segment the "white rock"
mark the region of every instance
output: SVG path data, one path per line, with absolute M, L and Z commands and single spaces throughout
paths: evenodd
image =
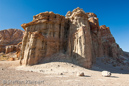
M 111 72 L 107 71 L 102 71 L 102 76 L 106 77 L 110 77 L 111 76 Z

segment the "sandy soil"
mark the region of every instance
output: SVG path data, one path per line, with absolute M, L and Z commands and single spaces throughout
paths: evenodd
M 0 61 L 0 86 L 129 86 L 129 71 L 125 69 L 121 70 L 120 68 L 114 67 L 114 68 L 110 65 L 104 65 L 96 63 L 96 65 L 94 65 L 92 69 L 89 70 L 78 66 L 70 63 L 60 62 L 52 62 L 44 64 L 40 64 L 32 66 L 19 66 L 19 61 Z M 103 68 L 105 68 L 113 72 L 111 77 L 104 77 L 101 75 L 101 71 L 106 69 Z M 79 72 L 84 72 L 86 76 L 82 77 L 77 76 L 78 71 Z

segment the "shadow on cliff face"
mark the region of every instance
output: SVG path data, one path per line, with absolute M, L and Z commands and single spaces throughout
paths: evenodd
M 37 65 L 40 65 L 40 64 L 50 63 L 50 62 L 65 62 L 65 63 L 70 63 L 76 65 L 76 66 L 80 66 L 80 67 L 87 68 L 86 66 L 87 66 L 88 62 L 87 62 L 88 60 L 86 60 L 87 59 L 76 53 L 72 53 L 73 55 L 72 56 L 69 56 L 67 53 L 57 53 L 49 57 L 42 58 L 39 63 L 39 61 Z M 92 65 L 92 64 L 90 66 Z M 91 63 L 91 62 L 90 62 Z M 86 64 L 86 65 L 85 64 Z
M 113 58 L 105 57 L 99 57 L 97 58 L 96 59 L 96 63 L 93 64 L 92 68 L 88 69 L 90 70 L 97 71 L 101 71 L 99 72 L 106 70 L 106 71 L 110 71 L 112 73 L 127 74 L 129 74 L 129 66 L 120 64 L 115 65 L 116 63 L 115 62 L 116 60 L 111 59 Z M 81 58 L 84 58 L 82 57 L 76 53 L 75 53 L 74 57 L 71 57 L 63 53 L 58 53 L 51 56 L 52 57 L 47 57 L 41 60 L 37 65 L 40 64 L 38 65 L 52 62 L 62 62 L 71 63 L 78 66 L 83 67 L 82 65 L 84 65 L 79 63 L 82 61 L 79 61 L 78 57 Z M 79 56 L 77 57 L 75 56 Z
M 71 63 L 77 65 L 78 65 L 78 63 L 75 57 L 70 57 L 69 55 L 62 53 L 57 53 L 49 57 L 42 58 L 39 63 L 38 61 L 38 64 L 43 64 L 51 62 L 62 62 Z

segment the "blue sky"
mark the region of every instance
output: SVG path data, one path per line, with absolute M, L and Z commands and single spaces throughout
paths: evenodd
M 84 11 L 87 12 L 92 12 L 96 14 L 98 16 L 100 25 L 105 25 L 109 27 L 110 27 L 111 32 L 115 38 L 116 40 L 116 41 L 124 51 L 128 51 L 129 53 L 129 1 L 127 0 L 0 0 L 0 30 L 11 28 L 14 28 L 23 30 L 23 27 L 22 29 L 21 24 L 30 22 L 31 21 L 32 21 L 34 15 L 41 13 L 39 12 L 52 11 L 59 14 L 64 15 L 68 12 L 66 11 L 71 11 L 76 8 L 78 7 L 83 8 Z

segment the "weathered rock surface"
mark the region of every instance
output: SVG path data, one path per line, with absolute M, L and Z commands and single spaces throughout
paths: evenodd
M 103 52 L 105 56 L 116 58 L 120 56 L 118 55 L 123 55 L 123 51 L 122 50 L 119 46 L 115 41 L 115 40 L 110 31 L 109 27 L 104 26 L 106 25 L 101 25 L 103 26 L 100 26 L 101 36 L 103 48 Z
M 66 38 L 64 37 L 68 34 L 65 34 L 66 30 L 65 28 L 64 30 L 65 25 L 65 21 L 66 21 L 64 16 L 60 16 L 59 14 L 55 14 L 52 12 L 44 12 L 46 13 L 41 13 L 35 16 L 33 21 L 27 24 L 23 24 L 22 26 L 25 30 L 25 34 L 22 43 L 22 47 L 21 58 L 25 58 L 24 59 L 22 63 L 27 65 L 27 64 L 31 65 L 35 64 L 45 57 L 48 57 L 58 52 L 60 52 L 64 50 L 64 48 L 63 48 L 65 44 Z
M 19 42 L 17 45 L 16 54 L 18 59 L 20 59 L 21 50 L 22 42 Z
M 103 55 L 103 49 L 102 45 L 101 32 L 99 26 L 99 22 L 97 16 L 93 13 L 87 13 L 88 17 L 88 20 L 90 25 L 90 29 L 92 40 L 92 52 L 93 64 L 96 60 L 96 57 L 102 57 Z
M 90 28 L 88 20 L 88 16 L 87 15 L 82 9 L 78 8 L 77 8 L 73 10 L 67 19 L 69 19 L 69 33 L 68 44 L 68 48 L 67 50 L 70 57 L 71 55 L 72 59 L 76 59 L 79 65 L 82 66 L 87 67 L 85 68 L 90 68 L 92 64 L 92 41 L 90 32 Z M 66 17 L 68 14 L 67 12 Z
M 9 45 L 7 46 L 6 47 L 5 54 L 6 52 L 6 54 L 10 52 L 16 51 L 17 47 L 16 45 Z
M 8 53 L 14 51 L 18 50 L 17 49 L 17 44 L 22 41 L 23 33 L 23 31 L 18 29 L 9 29 L 5 30 L 1 30 L 0 33 L 0 52 L 3 52 Z
M 61 53 L 68 54 L 70 59 L 75 60 L 76 60 L 77 64 L 86 68 L 91 68 L 92 64 L 95 63 L 97 57 L 99 57 L 106 56 L 116 58 L 120 56 L 118 55 L 122 55 L 122 51 L 116 43 L 115 40 L 110 31 L 109 28 L 104 25 L 103 26 L 99 26 L 99 22 L 97 16 L 93 13 L 86 13 L 82 10 L 84 9 L 77 8 L 72 11 L 68 11 L 65 17 L 58 14 L 54 14 L 53 12 L 47 12 L 41 13 L 35 16 L 33 16 L 33 21 L 29 23 L 20 25 L 24 28 L 25 32 L 22 42 L 22 45 L 20 57 L 20 63 L 23 65 L 32 65 L 36 64 L 45 58 L 48 58 L 53 55 L 57 53 Z

